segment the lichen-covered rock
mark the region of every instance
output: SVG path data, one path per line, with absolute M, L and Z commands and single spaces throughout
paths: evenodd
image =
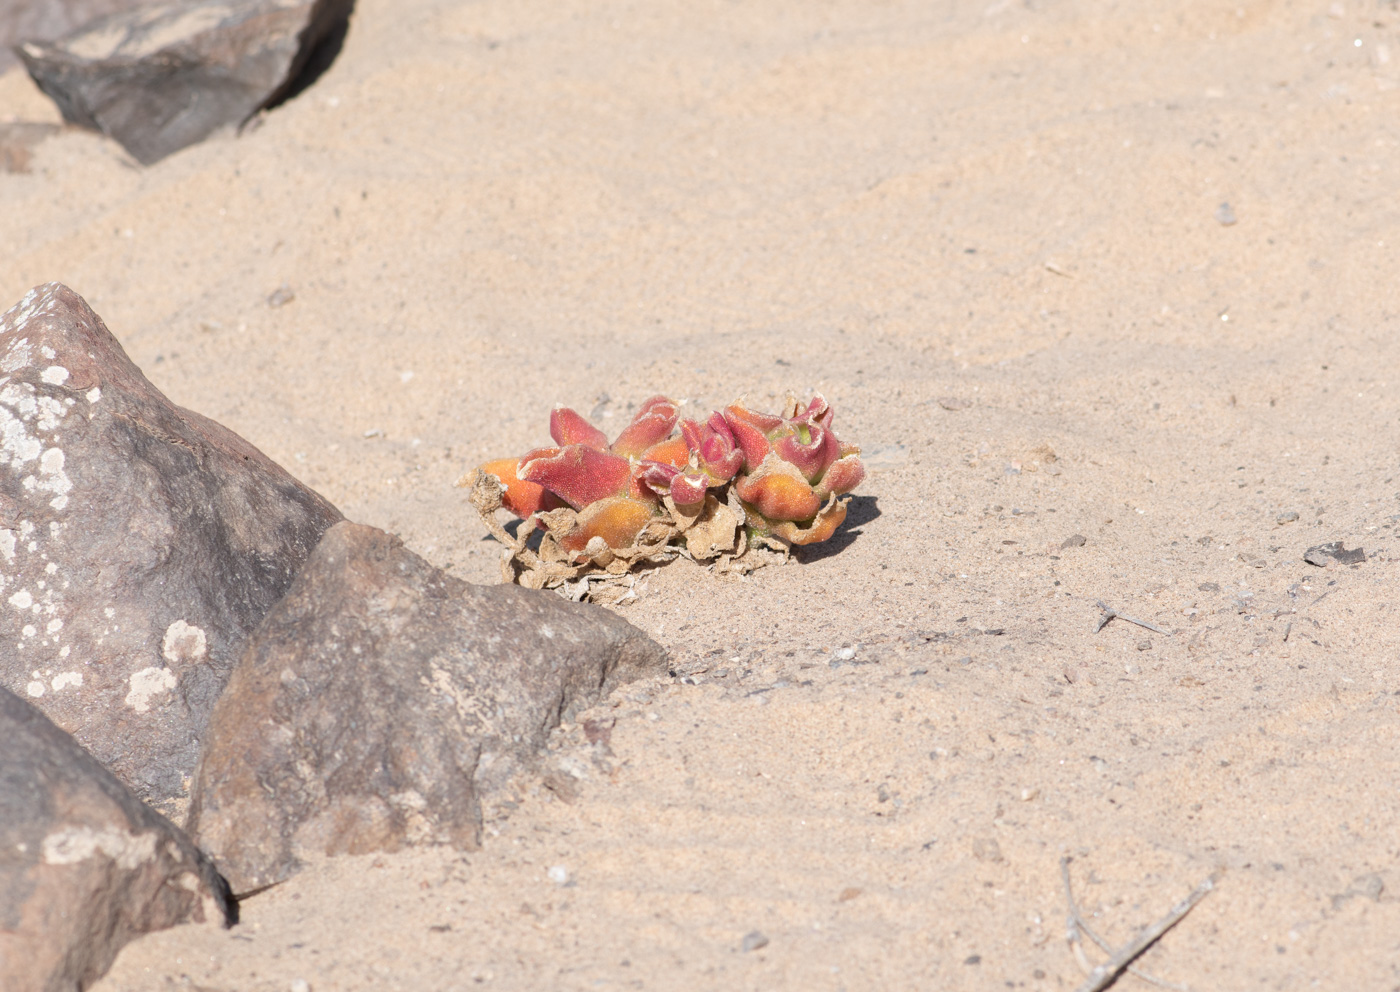
M 602 608 L 569 603 L 555 595 L 511 586 L 472 586 L 429 565 L 382 531 L 346 522 L 330 529 L 282 599 L 253 634 L 212 716 L 192 798 L 188 828 L 240 893 L 290 876 L 305 856 L 389 850 L 416 843 L 478 846 L 482 800 L 532 762 L 560 718 L 594 703 L 618 682 L 665 671 L 665 652 L 639 630 Z
M 25 41 L 16 49 L 33 79 L 58 105 L 66 120 L 106 133 L 121 143 L 137 160 L 147 165 L 202 139 L 223 126 L 240 124 L 280 95 L 306 63 L 319 43 L 346 24 L 354 0 L 165 0 L 102 17 L 53 42 Z
M 122 946 L 139 935 L 189 921 L 233 923 L 235 909 L 225 883 L 182 831 L 144 804 L 67 735 L 26 702 L 0 688 L 0 906 L 0 988 L 8 992 L 64 992 L 86 988 L 105 972 Z
M 39 707 L 144 799 L 158 801 L 183 797 L 197 761 L 200 735 L 241 642 L 288 587 L 293 574 L 340 512 L 238 436 L 206 418 L 175 406 L 147 381 L 86 302 L 66 287 L 50 283 L 33 291 L 0 318 L 0 683 Z

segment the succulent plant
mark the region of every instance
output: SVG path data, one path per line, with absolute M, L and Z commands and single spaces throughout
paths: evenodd
M 538 587 L 562 584 L 600 570 L 617 577 L 642 560 L 660 561 L 683 552 L 701 561 L 719 557 L 723 563 L 744 556 L 751 540 L 782 549 L 828 539 L 845 517 L 846 505 L 837 498 L 853 489 L 864 477 L 857 446 L 841 443 L 831 429 L 832 411 L 819 394 L 803 408 L 792 398 L 781 416 L 756 413 L 737 403 L 703 420 L 679 420 L 678 406 L 662 395 L 649 399 L 613 442 L 571 408 L 557 407 L 550 416 L 550 433 L 556 445 L 532 450 L 521 458 L 488 461 L 458 484 L 472 486 L 472 500 L 497 538 L 510 547 L 504 567 L 507 579 Z M 512 538 L 494 518 L 501 507 L 526 520 Z M 538 553 L 528 550 L 529 539 L 536 529 L 544 530 Z
M 841 442 L 832 429 L 833 412 L 824 398 L 817 393 L 804 410 L 791 398 L 782 416 L 756 413 L 737 403 L 726 408 L 723 416 L 743 456 L 743 466 L 735 481 L 735 491 L 743 505 L 749 525 L 760 534 L 771 535 L 786 544 L 803 545 L 828 540 L 846 516 L 846 504 L 836 498 L 853 490 L 865 477 L 858 446 Z

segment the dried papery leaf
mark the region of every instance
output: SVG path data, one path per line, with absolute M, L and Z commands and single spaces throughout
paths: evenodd
M 726 505 L 719 502 L 714 495 L 705 498 L 703 509 L 684 533 L 687 550 L 694 559 L 701 561 L 706 561 L 726 553 L 731 554 L 736 552 L 741 532 L 741 518 Z
M 663 499 L 664 504 L 673 523 L 678 533 L 683 534 L 696 522 L 706 505 L 707 501 L 696 504 L 683 506 L 675 503 L 668 493 Z

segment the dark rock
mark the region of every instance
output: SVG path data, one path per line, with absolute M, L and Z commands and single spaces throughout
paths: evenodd
M 471 850 L 480 843 L 482 800 L 495 797 L 516 773 L 531 768 L 551 729 L 626 680 L 667 671 L 663 649 L 626 621 L 598 607 L 570 603 L 555 595 L 511 586 L 474 586 L 448 575 L 402 547 L 397 539 L 370 527 L 343 522 L 329 530 L 282 599 L 252 636 L 212 716 L 192 798 L 188 827 L 239 893 L 277 881 L 296 871 L 304 857 L 396 849 L 413 843 L 448 844 Z
M 293 573 L 340 513 L 241 438 L 210 420 L 173 405 L 146 380 L 85 301 L 64 286 L 51 284 L 35 289 L 0 319 L 0 683 L 38 706 L 143 798 L 156 801 L 181 797 L 198 760 L 199 737 L 242 641 L 289 586 Z
M 1086 544 L 1086 540 L 1085 536 L 1078 534 L 1073 534 L 1065 539 L 1060 546 L 1061 550 L 1077 547 L 1081 547 Z
M 1364 550 L 1360 548 L 1346 550 L 1340 540 L 1321 545 L 1311 547 L 1303 554 L 1304 561 L 1315 566 L 1324 567 L 1333 562 L 1344 564 L 1357 564 L 1366 562 Z
M 139 935 L 189 921 L 233 923 L 236 910 L 223 880 L 182 831 L 144 804 L 66 734 L 25 701 L 0 688 L 0 900 L 0 989 L 12 992 L 52 992 L 85 988 L 104 973 L 122 946 Z
M 8 70 L 17 60 L 11 47 L 22 39 L 49 41 L 59 38 L 98 18 L 153 2 L 153 0 L 0 0 L 0 73 Z
M 25 41 L 16 49 L 33 79 L 58 105 L 66 120 L 106 133 L 121 143 L 137 160 L 147 165 L 204 138 L 223 126 L 242 124 L 260 109 L 276 101 L 293 83 L 320 43 L 343 33 L 354 0 L 171 0 L 109 15 L 53 42 Z

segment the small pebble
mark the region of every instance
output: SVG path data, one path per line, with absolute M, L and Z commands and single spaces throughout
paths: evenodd
M 1137 644 L 1137 651 L 1146 651 L 1151 649 L 1152 645 L 1150 641 L 1142 641 Z
M 1276 523 L 1281 525 L 1287 523 L 1293 522 L 1299 520 L 1299 512 L 1291 510 L 1277 514 Z
M 1039 797 L 1040 791 L 1038 788 L 1024 788 L 1020 790 L 1020 800 L 1024 802 L 1032 801 Z
M 770 940 L 760 931 L 754 930 L 744 936 L 742 942 L 742 949 L 745 953 L 757 950 L 768 946 Z
M 548 868 L 547 873 L 548 878 L 557 885 L 563 886 L 569 882 L 569 873 L 566 867 L 562 865 L 556 865 Z
M 1229 226 L 1234 225 L 1237 221 L 1237 217 L 1231 206 L 1228 202 L 1222 202 L 1216 209 L 1214 213 L 1215 219 L 1223 226 Z
M 1198 590 L 1205 592 L 1219 592 L 1221 588 L 1218 583 L 1212 582 L 1203 582 L 1198 585 Z
M 833 652 L 834 658 L 841 661 L 851 661 L 855 656 L 855 649 L 849 646 L 845 646 Z
M 298 978 L 291 982 L 289 988 L 290 992 L 310 992 L 311 986 L 306 980 Z
M 1062 550 L 1075 547 L 1081 547 L 1085 545 L 1087 539 L 1082 534 L 1073 534 L 1064 540 L 1060 546 Z

